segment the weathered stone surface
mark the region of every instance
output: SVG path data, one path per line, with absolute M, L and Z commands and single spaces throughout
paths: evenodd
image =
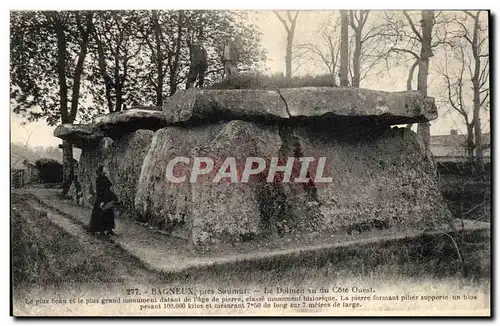
M 300 150 L 304 156 L 326 157 L 325 175 L 333 177 L 331 183 L 316 184 L 314 195 L 306 201 L 299 199 L 295 202 L 297 207 L 315 207 L 315 211 L 310 210 L 307 218 L 314 219 L 318 228 L 325 230 L 354 230 L 371 225 L 373 229 L 378 225 L 382 227 L 410 225 L 424 228 L 438 221 L 442 222 L 451 217 L 440 192 L 433 164 L 426 156 L 418 141 L 414 132 L 400 128 L 373 130 L 369 133 L 364 130 L 352 131 L 344 136 L 320 129 L 307 127 L 297 127 L 293 133 L 300 143 Z
M 115 191 L 126 207 L 135 211 L 138 219 L 160 228 L 175 236 L 184 237 L 196 243 L 246 240 L 258 235 L 275 235 L 284 233 L 353 231 L 408 225 L 425 228 L 450 217 L 440 194 L 433 165 L 413 132 L 391 127 L 387 125 L 432 120 L 436 115 L 433 98 L 424 98 L 415 92 L 389 93 L 359 89 L 311 87 L 276 91 L 248 90 L 198 90 L 180 91 L 166 101 L 163 111 L 145 110 L 130 110 L 96 118 L 95 125 L 80 127 L 80 135 L 86 127 L 87 137 L 97 137 L 92 141 L 87 141 L 82 151 L 78 172 L 85 205 L 92 205 L 95 192 L 96 169 L 100 165 L 105 166 Z M 318 158 L 326 157 L 325 176 L 333 178 L 330 183 L 298 183 L 266 182 L 267 169 L 247 183 L 231 183 L 227 178 L 215 183 L 211 182 L 219 168 L 227 157 L 235 157 L 239 181 L 247 157 L 263 157 L 268 165 L 272 156 L 285 160 L 289 157 L 314 157 L 317 161 L 309 168 L 309 177 L 314 178 Z M 201 176 L 193 183 L 189 182 L 194 157 L 210 157 L 216 164 L 210 174 Z M 175 176 L 186 176 L 189 180 L 175 184 L 166 179 L 167 162 L 181 156 L 191 159 L 189 164 L 178 163 Z M 294 166 L 293 181 L 301 167 Z M 145 126 L 156 131 L 137 129 Z
M 133 210 L 137 184 L 139 178 L 145 155 L 149 149 L 154 132 L 149 130 L 138 130 L 114 141 L 106 137 L 99 144 L 95 146 L 82 149 L 82 153 L 80 159 L 78 173 L 78 179 L 80 182 L 83 194 L 83 200 L 85 205 L 89 206 L 93 204 L 95 193 L 95 188 L 96 170 L 101 164 L 105 169 L 106 173 L 113 185 L 112 189 L 117 195 L 127 209 Z
M 83 198 L 81 190 L 78 183 L 74 181 L 71 185 L 68 191 L 67 195 L 72 201 L 78 205 L 82 205 L 83 204 L 82 202 Z
M 155 130 L 162 128 L 166 126 L 166 121 L 165 116 L 161 110 L 142 109 L 131 109 L 99 116 L 93 119 L 93 123 L 107 136 L 116 139 L 124 135 L 140 129 Z
M 287 105 L 288 111 L 292 117 L 310 118 L 314 117 L 349 118 L 353 119 L 357 118 L 374 119 L 386 124 L 395 124 L 414 123 L 433 120 L 437 118 L 437 110 L 434 99 L 430 97 L 425 97 L 414 91 L 396 92 L 386 92 L 355 88 L 310 87 L 302 87 L 300 88 L 284 88 L 279 91 Z
M 235 157 L 240 172 L 247 156 L 271 157 L 277 155 L 280 145 L 277 126 L 261 126 L 254 123 L 235 120 L 230 122 L 187 128 L 176 126 L 167 127 L 156 132 L 150 150 L 147 154 L 141 174 L 135 203 L 137 213 L 143 220 L 173 233 L 181 234 L 197 243 L 224 240 L 238 240 L 243 237 L 260 233 L 267 227 L 266 222 L 262 220 L 261 190 L 263 185 L 259 183 L 230 183 L 227 178 L 218 183 L 211 182 L 217 170 L 222 164 L 226 157 Z M 196 183 L 185 182 L 176 184 L 166 181 L 166 167 L 168 162 L 176 156 L 183 156 L 191 159 L 191 164 L 185 165 L 176 176 L 186 175 L 189 181 L 193 157 L 211 157 L 214 161 L 214 172 L 199 177 Z
M 349 134 L 344 130 L 321 128 L 316 125 L 275 126 L 239 121 L 186 128 L 179 126 L 167 127 L 156 132 L 142 170 L 135 202 L 136 211 L 143 220 L 170 232 L 180 234 L 196 243 L 246 239 L 256 235 L 302 232 L 326 232 L 366 230 L 408 225 L 425 228 L 450 217 L 439 190 L 434 168 L 419 144 L 414 133 L 403 129 L 377 128 L 349 128 Z M 244 162 L 248 156 L 265 157 L 268 164 L 271 157 L 302 157 L 327 158 L 323 176 L 333 178 L 330 183 L 298 183 L 266 182 L 267 169 L 250 183 L 211 182 L 224 159 L 229 156 L 236 157 L 236 162 Z M 210 157 L 216 162 L 213 173 L 204 176 L 195 183 L 186 182 L 174 184 L 166 180 L 166 164 L 176 156 L 192 157 Z M 192 161 L 177 172 L 176 176 L 190 176 Z M 309 178 L 315 178 L 317 164 L 312 163 L 309 169 Z M 292 176 L 292 182 L 300 169 L 299 165 Z M 240 172 L 243 167 L 240 163 L 236 163 Z
M 97 128 L 93 125 L 83 124 L 63 124 L 56 127 L 54 131 L 54 136 L 68 141 L 77 147 L 82 148 L 88 146 L 94 145 L 100 141 L 105 135 Z
M 102 165 L 108 170 L 113 154 L 113 140 L 107 137 L 105 137 L 98 143 L 92 146 L 83 147 L 81 153 L 77 171 L 83 197 L 83 205 L 92 207 L 95 197 L 95 187 L 96 173 L 98 166 Z M 110 172 L 106 170 L 108 177 Z
M 154 132 L 150 130 L 138 130 L 120 138 L 115 141 L 112 149 L 113 153 L 111 158 L 109 167 L 111 180 L 113 184 L 113 189 L 125 207 L 130 211 L 134 211 L 134 202 L 139 178 L 145 157 L 150 147 Z
M 190 90 L 177 92 L 174 96 L 167 98 L 163 107 L 167 122 L 171 124 L 185 123 L 202 120 L 207 121 L 231 120 L 238 119 L 253 121 L 301 118 L 302 119 L 313 119 L 318 117 L 336 119 L 346 119 L 364 121 L 376 121 L 382 124 L 395 124 L 414 123 L 433 120 L 437 118 L 437 110 L 434 99 L 430 97 L 425 97 L 414 91 L 396 92 L 387 92 L 356 88 L 318 87 L 302 87 L 300 88 L 283 88 L 278 91 L 268 90 L 243 89 L 233 90 Z
M 199 90 L 191 89 L 184 91 L 178 91 L 173 96 L 166 98 L 163 108 L 168 124 L 175 124 L 201 120 L 205 121 L 234 120 L 238 119 L 247 120 L 274 120 L 282 118 L 288 118 L 285 105 L 277 91 L 265 90 L 242 89 L 236 90 Z

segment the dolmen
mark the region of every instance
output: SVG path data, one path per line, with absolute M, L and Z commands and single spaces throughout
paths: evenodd
M 273 90 L 239 89 L 231 90 L 189 89 L 168 97 L 162 107 L 138 108 L 96 117 L 91 124 L 81 125 L 64 124 L 57 127 L 54 135 L 82 149 L 77 174 L 83 193 L 83 204 L 91 206 L 95 192 L 96 169 L 100 165 L 105 166 L 117 195 L 137 220 L 170 234 L 184 238 L 195 244 L 239 241 L 287 233 L 315 233 L 329 234 L 395 227 L 410 227 L 423 228 L 449 220 L 450 216 L 439 190 L 436 172 L 432 158 L 414 132 L 394 125 L 431 121 L 438 117 L 434 99 L 415 92 L 386 92 L 355 88 L 304 87 Z

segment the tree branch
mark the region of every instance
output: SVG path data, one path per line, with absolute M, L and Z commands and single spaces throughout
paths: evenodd
M 420 33 L 418 31 L 416 27 L 413 22 L 413 21 L 409 15 L 406 11 L 403 11 L 403 15 L 404 14 L 406 18 L 409 23 L 412 30 L 420 42 L 422 42 L 422 37 Z
M 287 24 L 287 23 L 284 18 L 281 17 L 275 9 L 274 11 L 273 11 L 275 15 L 276 15 L 283 25 L 288 33 L 290 32 L 290 30 Z
M 420 60 L 420 56 L 414 52 L 410 50 L 401 48 L 394 48 L 394 47 L 389 50 L 390 51 L 399 52 L 403 52 L 412 54 L 416 59 Z

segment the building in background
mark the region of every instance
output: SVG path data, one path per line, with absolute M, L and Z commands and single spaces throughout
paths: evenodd
M 458 134 L 457 130 L 451 130 L 449 135 L 431 135 L 431 151 L 436 162 L 466 162 L 467 160 L 466 135 Z M 491 155 L 491 133 L 483 134 L 483 147 L 484 163 L 490 163 Z
M 17 164 L 17 166 L 11 168 L 11 187 L 18 188 L 34 183 L 39 181 L 40 179 L 39 171 L 35 164 L 26 159 L 22 161 L 22 164 Z

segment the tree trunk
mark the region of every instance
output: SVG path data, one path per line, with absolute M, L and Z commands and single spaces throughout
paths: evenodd
M 286 66 L 285 74 L 286 76 L 286 80 L 290 81 L 292 77 L 292 57 L 293 37 L 293 31 L 290 31 L 287 36 L 286 57 L 285 56 Z
M 81 81 L 81 77 L 83 73 L 85 59 L 87 55 L 88 51 L 89 38 L 92 24 L 92 17 L 90 13 L 86 18 L 85 31 L 81 26 L 80 31 L 82 38 L 80 52 L 78 56 L 77 63 L 75 69 L 73 86 L 72 91 L 70 118 L 71 122 L 75 121 L 78 108 L 80 91 Z M 79 13 L 76 13 L 78 18 Z
M 479 164 L 482 164 L 483 160 L 483 149 L 482 132 L 481 128 L 480 111 L 480 104 L 476 104 L 476 101 L 474 101 L 474 112 L 473 117 L 475 124 L 474 129 L 475 147 L 476 155 L 476 159 Z M 476 93 L 476 90 L 474 90 L 474 93 Z M 476 94 L 473 95 L 476 96 Z
M 419 66 L 419 60 L 416 60 L 410 69 L 407 80 L 407 91 L 411 91 L 412 89 L 412 83 L 415 69 Z
M 479 11 L 474 18 L 474 28 L 472 42 L 472 49 L 474 60 L 474 74 L 472 78 L 473 88 L 473 115 L 474 131 L 475 145 L 476 159 L 479 166 L 482 166 L 483 158 L 483 152 L 482 135 L 480 113 L 481 104 L 480 93 L 480 69 L 481 67 L 479 41 Z
M 57 38 L 58 60 L 57 69 L 59 86 L 59 90 L 60 112 L 62 123 L 72 123 L 69 121 L 68 108 L 68 89 L 66 79 L 66 57 L 67 45 L 66 36 L 62 25 L 57 13 L 55 13 L 55 26 Z
M 416 60 L 410 69 L 407 80 L 407 91 L 411 91 L 412 89 L 412 84 L 414 72 L 416 68 L 417 68 L 419 64 L 419 60 Z M 407 124 L 406 127 L 407 130 L 411 130 L 413 124 Z
M 123 95 L 121 83 L 120 79 L 117 83 L 116 90 L 116 100 L 115 104 L 116 104 L 115 108 L 115 112 L 119 112 L 122 110 L 123 104 Z
M 340 61 L 339 78 L 341 87 L 348 87 L 348 69 L 349 64 L 348 43 L 349 43 L 348 36 L 348 15 L 347 11 L 343 10 L 341 12 L 341 46 Z
M 360 87 L 360 70 L 361 48 L 361 31 L 356 31 L 355 38 L 355 47 L 353 55 L 353 75 L 352 86 L 355 87 Z
M 155 9 L 152 12 L 152 17 L 154 29 L 155 42 L 156 52 L 156 68 L 157 72 L 156 93 L 156 102 L 155 100 L 157 106 L 162 106 L 163 102 L 163 86 L 164 82 L 163 63 L 164 54 L 161 47 L 161 27 L 159 23 L 158 13 Z
M 170 68 L 170 78 L 169 82 L 170 86 L 170 97 L 177 91 L 177 75 L 180 56 L 181 43 L 183 30 L 183 23 L 184 13 L 181 9 L 178 14 L 178 18 L 177 35 L 175 46 L 175 54 L 173 64 Z M 168 59 L 171 60 L 171 58 Z
M 295 15 L 293 18 L 290 11 L 287 11 L 287 20 L 279 15 L 277 11 L 274 11 L 275 15 L 276 15 L 283 25 L 287 33 L 287 39 L 285 61 L 285 76 L 287 81 L 291 80 L 293 72 L 292 70 L 293 48 L 293 42 L 296 24 L 297 19 L 299 11 L 295 11 Z
M 431 46 L 432 36 L 432 31 L 434 24 L 434 12 L 425 10 L 421 12 L 422 18 L 422 33 L 421 48 L 419 68 L 417 87 L 418 90 L 422 95 L 427 96 L 427 83 L 429 67 L 429 60 L 433 55 Z M 424 143 L 426 149 L 429 149 L 430 145 L 430 123 L 428 122 L 418 123 L 418 128 L 417 133 Z
M 475 126 L 474 120 L 471 124 L 466 122 L 467 130 L 466 148 L 467 152 L 467 157 L 470 162 L 474 162 L 474 150 L 475 146 L 474 139 L 474 124 Z
M 121 109 L 121 96 L 122 98 L 120 83 L 121 85 L 120 70 L 120 62 L 119 58 L 120 48 L 121 42 L 118 42 L 116 48 L 114 58 L 115 63 L 114 70 L 114 74 L 115 96 L 115 105 L 114 112 L 119 112 Z
M 93 32 L 95 43 L 96 41 L 98 56 L 98 63 L 100 74 L 104 81 L 105 89 L 105 95 L 109 113 L 113 112 L 113 105 L 112 100 L 111 91 L 113 87 L 113 84 L 109 75 L 107 72 L 107 67 L 105 59 L 104 49 L 100 39 L 95 28 L 94 28 Z
M 423 95 L 427 96 L 427 78 L 428 74 L 429 62 L 428 58 L 421 60 L 419 65 L 418 84 L 418 89 Z M 418 124 L 417 134 L 424 143 L 426 149 L 429 149 L 430 145 L 430 122 L 423 122 Z

